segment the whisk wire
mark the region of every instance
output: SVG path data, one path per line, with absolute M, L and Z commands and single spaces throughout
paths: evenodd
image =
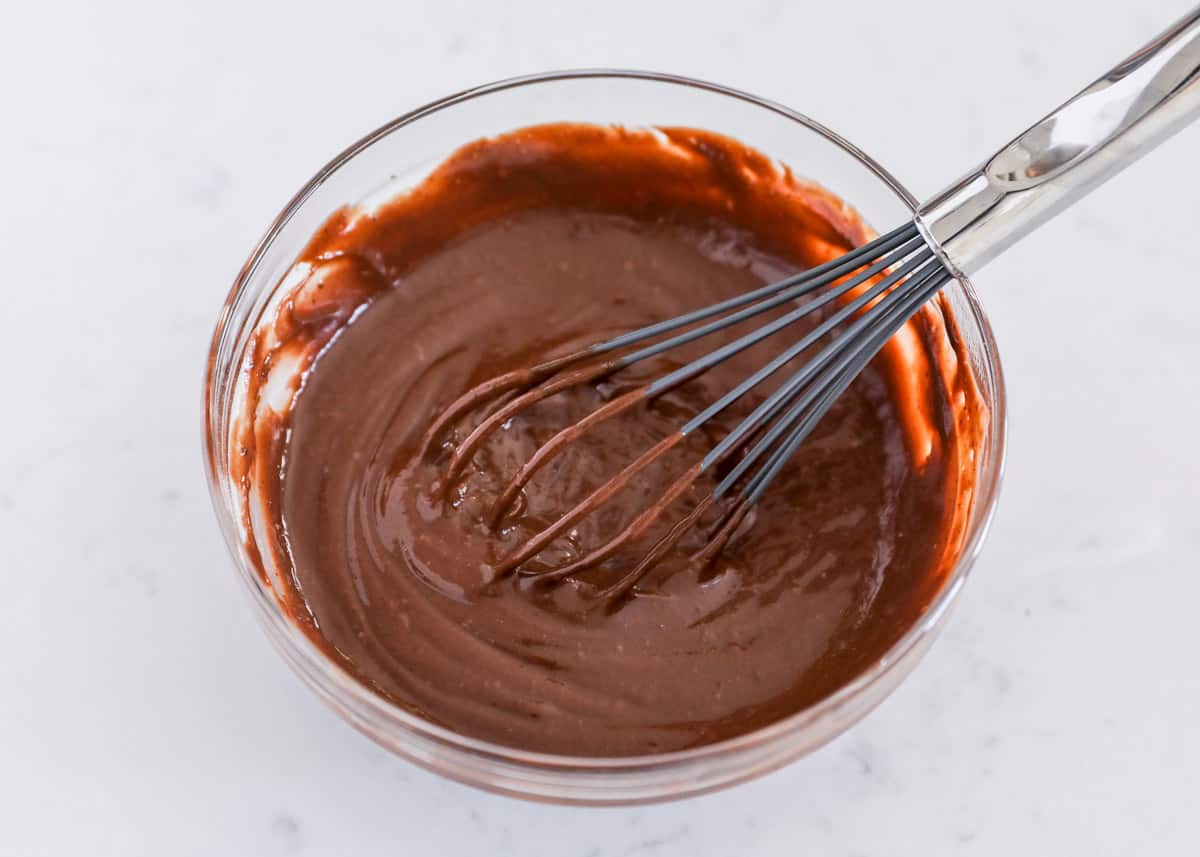
M 847 273 L 853 272 L 881 254 L 887 253 L 918 235 L 916 224 L 908 223 L 833 260 L 784 279 L 734 297 L 655 324 L 648 325 L 591 346 L 582 353 L 595 354 L 607 352 L 635 344 L 749 304 L 794 286 L 808 283 L 817 288 Z
M 798 448 L 862 369 L 916 310 L 946 284 L 951 277 L 935 262 L 924 267 L 899 289 L 886 296 L 880 303 L 883 313 L 878 326 L 849 353 L 842 357 L 825 377 L 813 384 L 779 421 L 771 428 L 722 480 L 714 490 L 652 546 L 640 562 L 629 572 L 596 595 L 599 600 L 617 600 L 638 582 L 665 553 L 674 547 L 717 501 L 736 484 L 767 450 L 775 450 L 758 472 L 743 485 L 735 502 L 713 525 L 707 544 L 690 558 L 693 564 L 703 568 L 714 558 L 738 529 L 748 512 Z M 578 562 L 561 569 L 563 577 L 581 569 Z M 781 444 L 776 443 L 797 421 L 801 421 Z M 609 553 L 617 546 L 615 538 L 608 543 Z
M 814 402 L 800 402 L 797 411 L 803 414 L 808 406 L 812 405 L 786 442 L 782 444 L 763 468 L 744 488 L 746 501 L 751 504 L 757 501 L 797 449 L 866 365 L 916 310 L 948 282 L 949 276 L 938 266 L 926 273 L 912 289 L 898 296 L 894 304 L 886 311 L 887 315 L 880 319 L 879 325 L 857 349 L 844 356 L 831 370 L 831 377 L 819 390 L 819 398 Z
M 924 250 L 825 320 L 794 344 L 719 399 L 687 423 L 682 430 L 685 435 L 696 430 L 785 364 L 794 359 L 851 316 L 867 307 L 873 301 L 898 284 L 916 268 L 930 259 L 931 252 Z M 732 432 L 705 457 L 706 468 L 720 460 L 730 448 L 740 443 L 756 428 L 769 418 L 820 368 L 827 353 L 835 353 L 846 345 L 848 338 L 844 335 L 830 343 L 818 358 L 805 366 L 769 396 Z M 868 317 L 851 327 L 851 332 L 870 321 Z
M 650 386 L 648 393 L 652 395 L 670 388 L 681 379 L 685 379 L 742 351 L 852 290 L 884 270 L 897 264 L 924 243 L 919 237 L 902 246 L 893 253 L 873 263 L 859 274 L 764 326 L 663 377 Z M 785 289 L 762 301 L 695 329 L 636 351 L 620 359 L 619 364 L 624 368 L 727 328 L 814 291 L 817 284 L 809 283 L 790 289 Z
M 901 246 L 849 279 L 769 323 L 605 405 L 574 426 L 563 429 L 542 445 L 507 484 L 489 511 L 490 524 L 495 529 L 533 475 L 582 433 L 632 407 L 637 401 L 661 395 L 791 325 L 860 286 L 879 273 L 899 263 L 913 251 L 919 251 L 918 260 L 929 259 L 929 252 L 919 237 L 903 241 L 904 229 L 896 231 L 895 239 L 880 246 L 891 249 L 899 241 Z M 456 479 L 465 463 L 486 437 L 515 413 L 567 387 L 592 380 L 730 326 L 794 299 L 808 285 L 795 288 L 770 287 L 777 294 L 731 315 L 627 355 L 618 361 L 551 380 L 521 395 L 484 420 L 454 451 L 448 469 L 449 480 Z M 682 429 L 685 435 L 696 430 L 843 321 L 899 279 L 894 275 L 853 301 L 797 343 L 694 418 Z M 844 275 L 849 262 L 831 267 L 827 277 Z M 909 272 L 917 262 L 909 262 L 897 274 Z
M 793 454 L 864 367 L 903 323 L 951 278 L 911 222 L 831 262 L 732 298 L 485 382 L 454 401 L 426 436 L 426 451 L 451 423 L 496 397 L 511 397 L 488 413 L 451 451 L 445 479 L 448 489 L 487 437 L 534 404 L 574 386 L 592 383 L 635 364 L 696 341 L 797 299 L 808 297 L 803 303 L 655 380 L 613 398 L 576 423 L 558 430 L 529 457 L 494 500 L 488 521 L 497 530 L 525 486 L 540 468 L 593 427 L 699 376 L 715 366 L 841 299 L 842 305 L 670 435 L 653 445 L 549 524 L 516 546 L 493 567 L 497 578 L 514 572 L 543 581 L 558 580 L 597 566 L 626 545 L 641 539 L 705 472 L 750 445 L 717 485 L 666 531 L 631 569 L 601 593 L 610 596 L 624 592 L 736 487 L 737 494 L 709 530 L 708 541 L 691 558 L 703 564 L 719 553 Z M 687 438 L 820 341 L 832 335 L 831 339 L 762 401 L 697 462 L 672 481 L 657 499 L 601 544 L 552 567 L 523 567 Z M 588 364 L 589 359 L 663 337 L 625 354 Z

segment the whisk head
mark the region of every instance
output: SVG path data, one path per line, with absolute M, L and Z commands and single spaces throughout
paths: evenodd
M 423 449 L 428 456 L 452 430 L 475 413 L 478 420 L 457 443 L 448 446 L 443 485 L 452 486 L 462 480 L 465 468 L 492 437 L 518 415 L 542 401 L 575 387 L 597 383 L 619 372 L 776 309 L 772 319 L 645 384 L 615 395 L 578 421 L 562 427 L 525 460 L 504 485 L 484 517 L 493 530 L 499 529 L 533 476 L 589 430 L 702 375 L 711 368 L 812 316 L 820 320 L 766 363 L 667 436 L 660 439 L 550 523 L 501 557 L 494 570 L 498 577 L 515 573 L 546 582 L 583 574 L 647 534 L 704 473 L 722 471 L 714 489 L 667 529 L 631 568 L 597 594 L 606 600 L 625 594 L 715 508 L 718 514 L 691 560 L 704 566 L 723 550 L 780 471 L 844 391 L 896 331 L 952 278 L 911 222 L 829 262 L 727 300 L 626 333 L 541 364 L 503 374 L 477 385 L 448 406 L 425 434 Z M 531 562 L 587 517 L 592 516 L 663 457 L 790 363 L 798 367 L 739 423 L 672 482 L 660 496 L 603 541 L 564 561 Z

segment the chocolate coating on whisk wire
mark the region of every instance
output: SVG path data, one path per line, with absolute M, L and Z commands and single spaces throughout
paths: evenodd
M 773 427 L 717 486 L 702 511 L 721 499 L 769 448 L 775 451 L 739 491 L 735 509 L 726 514 L 710 542 L 693 556 L 707 565 L 726 543 L 746 514 L 744 508 L 755 504 L 796 449 L 847 386 L 900 326 L 951 278 L 911 224 L 906 225 L 822 265 L 739 296 L 605 340 L 556 362 L 552 371 L 545 364 L 478 385 L 449 409 L 456 421 L 499 393 L 526 386 L 534 379 L 546 379 L 487 416 L 452 451 L 446 477 L 448 486 L 460 477 L 464 466 L 491 434 L 530 406 L 572 387 L 587 384 L 807 296 L 799 306 L 652 381 L 607 402 L 577 422 L 563 428 L 535 451 L 506 485 L 488 515 L 494 529 L 536 472 L 591 428 L 687 382 L 723 362 L 855 292 L 862 291 L 670 435 L 660 441 L 497 563 L 497 575 L 514 572 L 627 486 L 636 477 L 685 439 L 829 334 L 834 339 L 765 400 L 695 466 L 690 468 L 613 537 L 566 563 L 524 573 L 547 583 L 592 569 L 645 534 L 668 511 L 699 476 L 737 452 L 746 441 L 778 418 Z M 625 593 L 653 564 L 653 558 L 674 546 L 702 515 L 692 511 L 650 550 L 618 587 L 600 590 L 602 598 Z M 700 322 L 706 323 L 595 366 L 564 372 L 575 362 L 650 340 Z M 443 418 L 426 440 L 432 443 L 451 423 Z M 525 384 L 509 383 L 518 376 Z

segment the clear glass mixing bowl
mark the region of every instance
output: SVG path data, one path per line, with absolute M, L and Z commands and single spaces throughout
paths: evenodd
M 691 79 L 632 71 L 591 70 L 552 73 L 503 81 L 450 96 L 398 118 L 355 143 L 319 171 L 283 209 L 240 272 L 216 325 L 206 377 L 204 429 L 210 491 L 223 532 L 265 631 L 287 661 L 317 694 L 356 727 L 385 747 L 436 772 L 479 787 L 526 798 L 566 803 L 614 804 L 666 800 L 713 790 L 768 772 L 815 749 L 852 725 L 881 701 L 915 665 L 940 629 L 981 547 L 994 507 L 1002 470 L 1005 430 L 1004 386 L 992 333 L 969 281 L 952 282 L 946 290 L 991 418 L 978 464 L 976 495 L 961 559 L 923 616 L 874 667 L 820 703 L 753 733 L 709 746 L 651 756 L 603 759 L 530 753 L 469 738 L 425 721 L 374 694 L 328 658 L 284 615 L 269 584 L 260 578 L 247 556 L 238 494 L 231 480 L 228 453 L 235 401 L 244 378 L 244 350 L 257 325 L 270 316 L 270 306 L 283 277 L 315 230 L 335 208 L 417 178 L 465 142 L 532 124 L 561 121 L 698 127 L 729 135 L 773 157 L 852 203 L 868 223 L 884 230 L 910 219 L 916 201 L 888 172 L 849 142 L 803 115 L 745 93 Z

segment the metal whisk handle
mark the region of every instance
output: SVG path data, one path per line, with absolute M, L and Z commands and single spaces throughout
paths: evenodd
M 1200 115 L 1200 10 L 1199 6 L 1153 40 L 997 152 L 992 158 L 920 207 L 916 221 L 926 239 L 953 272 L 972 273 L 1022 237 L 1119 172 Z

